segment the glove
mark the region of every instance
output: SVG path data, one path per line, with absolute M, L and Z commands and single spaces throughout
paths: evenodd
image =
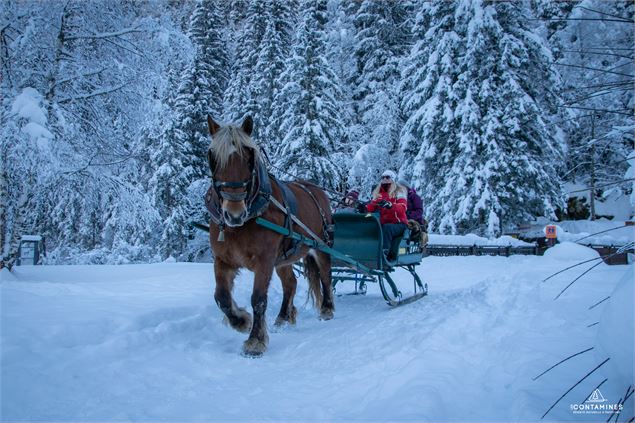
M 358 202 L 356 206 L 356 210 L 360 213 L 365 213 L 366 211 L 366 204 L 362 202 Z
M 386 200 L 381 200 L 377 205 L 382 208 L 388 209 L 392 208 L 392 203 Z

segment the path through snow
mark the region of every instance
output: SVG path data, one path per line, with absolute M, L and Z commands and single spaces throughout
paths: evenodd
M 2 274 L 2 420 L 93 421 L 135 420 L 163 421 L 537 421 L 551 404 L 599 361 L 593 353 L 584 354 L 533 382 L 532 378 L 562 358 L 594 345 L 596 326 L 586 327 L 597 321 L 603 307 L 587 308 L 609 294 L 628 266 L 600 266 L 576 284 L 558 301 L 552 299 L 584 266 L 542 284 L 541 279 L 594 253 L 565 246 L 544 257 L 428 257 L 417 270 L 430 287 L 430 296 L 395 310 L 383 303 L 377 285 L 371 285 L 366 296 L 337 296 L 335 320 L 322 322 L 305 302 L 306 284 L 301 280 L 296 304 L 301 304 L 297 326 L 270 333 L 270 348 L 262 359 L 246 359 L 239 354 L 244 337 L 221 324 L 221 314 L 213 302 L 213 278 L 211 264 L 168 264 L 113 266 L 27 266 Z M 590 420 L 593 416 L 572 415 L 569 404 L 581 401 L 603 377 L 599 374 L 577 388 L 548 417 L 559 420 Z M 236 298 L 240 305 L 248 305 L 252 274 L 244 272 L 236 283 Z M 281 301 L 280 282 L 273 280 L 267 317 L 271 327 Z M 615 402 L 622 392 L 607 383 L 602 391 L 606 398 Z

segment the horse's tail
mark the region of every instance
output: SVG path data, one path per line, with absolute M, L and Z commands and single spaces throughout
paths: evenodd
M 304 266 L 304 270 L 305 276 L 308 281 L 309 288 L 308 291 L 308 298 L 317 309 L 321 309 L 323 297 L 321 288 L 320 273 L 319 267 L 315 258 L 309 252 L 303 260 Z

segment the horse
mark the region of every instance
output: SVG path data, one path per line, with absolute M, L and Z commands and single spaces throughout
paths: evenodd
M 275 322 L 275 326 L 296 325 L 297 310 L 293 302 L 298 284 L 291 265 L 302 259 L 309 287 L 309 297 L 318 310 L 320 320 L 331 320 L 335 309 L 331 281 L 331 257 L 327 254 L 307 246 L 257 224 L 254 218 L 259 217 L 308 237 L 319 237 L 320 242 L 329 243 L 332 220 L 328 196 L 320 187 L 308 181 L 298 180 L 287 183 L 281 182 L 268 173 L 260 149 L 252 140 L 253 122 L 249 116 L 238 126 L 221 126 L 208 115 L 207 124 L 212 139 L 208 152 L 208 162 L 212 177 L 212 184 L 206 196 L 206 204 L 212 216 L 210 223 L 210 242 L 214 257 L 215 289 L 214 296 L 216 303 L 225 316 L 224 320 L 234 329 L 250 335 L 241 348 L 245 356 L 258 357 L 266 351 L 269 341 L 265 316 L 268 300 L 268 290 L 274 269 L 282 282 L 283 296 L 281 307 Z M 251 301 L 253 314 L 238 306 L 232 297 L 232 290 L 235 277 L 242 267 L 255 273 Z

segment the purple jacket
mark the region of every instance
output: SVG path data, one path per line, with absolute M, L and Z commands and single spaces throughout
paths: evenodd
M 421 197 L 419 196 L 413 188 L 409 188 L 407 198 L 407 212 L 406 212 L 408 220 L 414 220 L 421 224 L 424 224 L 423 213 L 423 205 Z

